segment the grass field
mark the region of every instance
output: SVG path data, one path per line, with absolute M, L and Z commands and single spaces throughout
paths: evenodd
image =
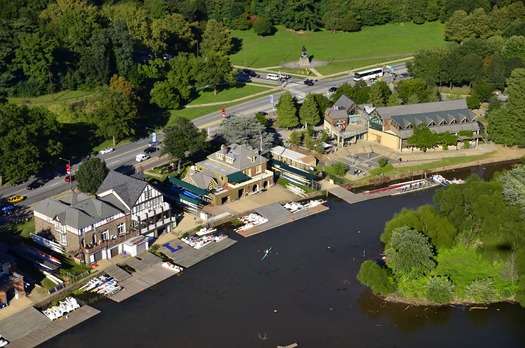
M 279 26 L 275 35 L 266 37 L 258 37 L 252 30 L 246 31 L 233 30 L 231 36 L 241 41 L 241 47 L 231 58 L 233 64 L 255 68 L 278 66 L 285 62 L 298 60 L 303 46 L 307 49 L 309 55 L 315 60 L 330 61 L 360 58 L 364 60 L 352 62 L 352 66 L 358 66 L 360 61 L 362 66 L 369 65 L 371 61 L 380 62 L 410 55 L 420 50 L 444 45 L 443 25 L 437 22 L 420 25 L 405 23 L 403 27 L 399 24 L 389 24 L 381 26 L 365 27 L 359 32 L 350 33 L 325 31 L 296 33 Z
M 258 86 L 242 85 L 236 85 L 220 91 L 215 96 L 212 91 L 208 90 L 200 92 L 200 96 L 196 99 L 192 101 L 189 105 L 207 104 L 212 103 L 222 102 L 226 102 L 258 93 L 267 91 L 270 87 L 276 87 L 270 85 L 267 87 Z
M 46 105 L 53 104 L 61 102 L 72 102 L 78 99 L 82 99 L 92 94 L 92 92 L 88 92 L 76 90 L 74 91 L 64 91 L 53 94 L 48 94 L 36 97 L 31 98 L 23 97 L 10 97 L 8 102 L 15 104 L 20 104 L 24 101 L 28 101 L 31 103 L 28 105 Z

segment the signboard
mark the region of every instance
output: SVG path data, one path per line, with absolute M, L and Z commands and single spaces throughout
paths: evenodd
M 71 174 L 71 170 L 70 165 L 68 162 L 66 165 L 66 172 L 67 174 Z
M 273 104 L 274 104 L 274 96 L 272 95 L 270 95 L 270 103 Z
M 223 108 L 221 109 L 222 115 L 222 117 L 225 117 L 226 112 L 225 108 Z

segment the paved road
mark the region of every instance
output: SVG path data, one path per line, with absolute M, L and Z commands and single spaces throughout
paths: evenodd
M 243 116 L 253 115 L 257 112 L 262 111 L 274 114 L 274 105 L 278 103 L 280 96 L 288 90 L 301 101 L 308 93 L 321 93 L 329 96 L 328 89 L 332 86 L 339 86 L 346 82 L 354 84 L 352 76 L 346 75 L 332 79 L 319 79 L 311 86 L 304 85 L 302 78 L 292 77 L 286 86 L 278 89 L 273 95 L 274 104 L 270 103 L 270 97 L 266 96 L 228 108 L 227 113 Z M 65 171 L 65 164 L 40 175 L 46 182 L 44 186 L 33 190 L 27 190 L 26 187 L 34 178 L 17 187 L 6 185 L 0 189 L 0 198 L 15 195 L 24 195 L 28 199 L 18 204 L 28 206 L 46 198 L 64 192 L 70 188 L 70 184 L 64 181 Z M 137 164 L 134 157 L 148 147 L 149 138 L 145 138 L 117 146 L 115 151 L 108 154 L 98 156 L 106 161 L 108 168 L 126 173 L 133 173 Z M 219 106 L 216 112 L 198 118 L 193 121 L 196 126 L 207 129 L 210 134 L 215 132 L 223 118 Z M 160 162 L 155 159 L 160 152 L 150 154 L 153 159 L 140 163 L 141 169 L 147 170 Z M 261 78 L 254 78 L 252 82 L 263 83 L 268 83 L 279 87 L 280 81 L 265 80 L 266 74 L 261 73 Z M 398 73 L 406 71 L 405 63 L 392 65 Z M 77 170 L 80 163 L 73 163 L 72 168 L 73 173 Z M 157 139 L 162 142 L 163 134 L 157 131 Z M 389 82 L 390 77 L 385 75 L 384 80 Z M 77 183 L 73 182 L 72 187 Z

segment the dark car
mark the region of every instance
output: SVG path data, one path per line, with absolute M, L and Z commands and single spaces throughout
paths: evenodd
M 308 86 L 312 86 L 314 85 L 314 81 L 310 79 L 306 79 L 305 81 L 304 79 L 304 84 Z
M 401 73 L 399 76 L 402 78 L 408 78 L 409 76 L 409 74 L 407 73 Z
M 150 146 L 152 147 L 149 147 L 145 149 L 144 150 L 143 152 L 147 154 L 152 153 L 157 151 L 157 148 L 154 146 Z
M 335 86 L 333 86 L 329 88 L 328 91 L 328 92 L 333 93 L 337 91 L 337 87 Z
M 12 186 L 18 186 L 22 184 L 28 180 L 26 179 L 21 179 L 23 180 L 18 180 L 12 183 Z
M 250 77 L 254 77 L 258 78 L 261 76 L 254 71 L 249 69 L 243 69 L 242 71 L 246 74 L 250 76 Z
M 44 185 L 44 182 L 40 180 L 36 180 L 32 182 L 26 187 L 26 189 L 31 190 L 36 189 Z
M 74 181 L 75 180 L 75 176 L 73 175 L 68 175 L 65 177 L 65 181 L 69 183 L 70 182 Z

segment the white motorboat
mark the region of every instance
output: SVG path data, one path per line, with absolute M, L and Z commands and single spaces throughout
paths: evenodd
M 175 272 L 176 273 L 178 273 L 182 271 L 182 268 L 169 262 L 163 262 L 162 265 L 163 267 Z
M 0 335 L 0 347 L 3 347 L 7 345 L 8 344 L 10 343 L 4 338 Z
M 204 227 L 195 233 L 199 236 L 204 236 L 214 232 L 218 230 L 215 228 L 208 228 Z

